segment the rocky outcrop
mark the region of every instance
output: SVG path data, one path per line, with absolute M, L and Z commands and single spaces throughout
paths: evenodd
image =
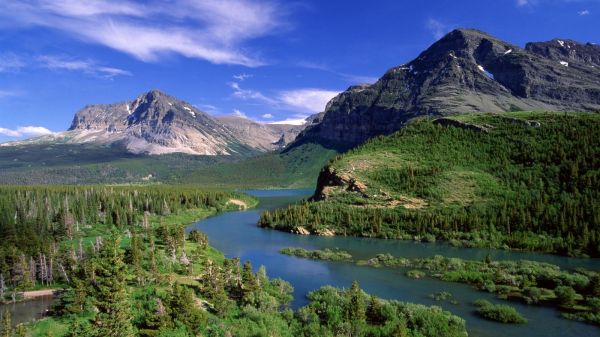
M 595 111 L 600 109 L 600 69 L 597 65 L 600 56 L 597 46 L 589 44 L 583 45 L 573 41 L 540 43 L 530 44 L 524 49 L 496 38 L 480 31 L 468 29 L 456 29 L 435 43 L 412 61 L 389 70 L 374 84 L 352 86 L 331 100 L 320 115 L 300 134 L 292 146 L 310 142 L 315 142 L 331 148 L 343 150 L 353 147 L 376 135 L 392 133 L 400 128 L 409 120 L 418 116 L 441 115 L 470 112 L 499 112 L 521 110 L 580 111 Z
M 368 195 L 366 194 L 367 186 L 348 174 L 336 172 L 332 166 L 326 166 L 321 171 L 317 179 L 317 186 L 314 194 L 311 198 L 311 201 L 318 201 L 327 199 L 330 194 L 335 190 L 339 190 L 351 192 L 356 192 L 361 194 L 368 199 Z

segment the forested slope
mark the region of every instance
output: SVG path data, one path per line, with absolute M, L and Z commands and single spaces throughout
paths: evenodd
M 427 240 L 446 239 L 457 245 L 503 247 L 576 255 L 600 256 L 600 130 L 600 115 L 581 113 L 516 112 L 496 114 L 466 114 L 443 118 L 426 118 L 414 120 L 401 130 L 387 137 L 377 137 L 337 158 L 321 171 L 313 202 L 264 213 L 260 221 L 261 226 L 296 231 L 301 227 L 314 234 L 330 233 L 390 238 Z
M 257 199 L 233 192 L 175 187 L 101 187 L 27 186 L 0 188 L 0 278 L 0 303 L 18 300 L 22 291 L 43 288 L 57 288 L 64 289 L 47 318 L 28 325 L 19 325 L 13 329 L 8 311 L 3 312 L 0 336 L 108 337 L 155 336 L 337 336 L 341 334 L 356 336 L 389 336 L 466 337 L 465 321 L 440 308 L 380 299 L 365 294 L 356 283 L 346 290 L 324 287 L 309 294 L 310 304 L 296 311 L 290 309 L 293 287 L 282 279 L 269 279 L 264 266 L 255 271 L 249 261 L 243 262 L 238 258 L 228 259 L 209 245 L 207 236 L 196 229 L 186 234 L 185 225 L 220 210 L 235 209 L 241 205 L 253 206 Z

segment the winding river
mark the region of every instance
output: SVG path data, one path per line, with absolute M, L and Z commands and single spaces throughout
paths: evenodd
M 485 320 L 477 316 L 471 303 L 475 299 L 484 298 L 497 303 L 507 302 L 496 299 L 494 295 L 478 291 L 467 285 L 445 282 L 428 278 L 416 280 L 406 277 L 403 271 L 384 268 L 374 269 L 347 263 L 306 260 L 280 254 L 279 250 L 284 247 L 302 247 L 308 249 L 339 248 L 349 252 L 358 259 L 374 256 L 379 253 L 390 253 L 397 256 L 414 257 L 440 255 L 472 259 L 482 259 L 488 254 L 494 259 L 526 259 L 553 263 L 565 268 L 583 267 L 593 269 L 600 269 L 600 260 L 581 259 L 531 253 L 512 252 L 501 250 L 457 248 L 443 244 L 346 237 L 321 237 L 296 235 L 278 231 L 262 229 L 256 225 L 262 210 L 285 206 L 312 194 L 312 190 L 257 190 L 245 191 L 261 199 L 258 208 L 246 211 L 223 213 L 188 226 L 188 230 L 199 229 L 207 233 L 211 244 L 229 257 L 239 256 L 242 260 L 250 260 L 255 268 L 264 265 L 270 277 L 279 277 L 290 282 L 295 288 L 293 307 L 297 308 L 307 303 L 306 294 L 324 285 L 331 285 L 348 288 L 353 280 L 358 280 L 364 290 L 383 298 L 414 302 L 429 305 L 438 305 L 465 319 L 470 336 L 489 337 L 525 336 L 529 337 L 564 336 L 580 337 L 600 336 L 600 329 L 592 325 L 563 319 L 555 309 L 541 306 L 530 306 L 510 301 L 530 322 L 523 325 L 508 325 Z M 444 301 L 435 301 L 427 296 L 440 291 L 449 291 L 458 303 L 454 304 Z

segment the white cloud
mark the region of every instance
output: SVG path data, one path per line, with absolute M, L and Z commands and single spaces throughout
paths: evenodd
M 279 100 L 290 107 L 314 113 L 323 111 L 328 101 L 340 93 L 339 92 L 312 88 L 308 89 L 301 89 L 285 91 L 281 92 L 279 96 Z
M 272 114 L 268 113 L 264 114 L 261 117 L 264 119 L 271 119 L 275 117 Z
M 578 12 L 579 16 L 585 16 L 590 14 L 590 11 L 586 9 Z
M 262 92 L 255 90 L 241 88 L 239 83 L 233 82 L 228 85 L 234 90 L 233 97 L 244 100 L 251 100 L 261 102 L 275 108 L 307 113 L 314 113 L 323 111 L 328 101 L 334 97 L 340 92 L 314 88 L 308 88 L 280 91 L 273 97 L 265 96 Z
M 270 105 L 276 105 L 277 101 L 270 98 L 266 96 L 259 91 L 249 89 L 245 89 L 241 88 L 239 83 L 235 82 L 232 82 L 228 85 L 234 90 L 233 95 L 235 97 L 244 100 L 254 100 L 269 104 Z
M 2 53 L 0 56 L 0 73 L 5 72 L 15 72 L 19 70 L 25 66 L 25 64 L 20 57 L 12 53 Z
M 95 61 L 89 60 L 75 59 L 63 56 L 58 56 L 44 55 L 37 57 L 37 60 L 41 66 L 49 69 L 56 70 L 79 71 L 89 74 L 107 78 L 112 78 L 116 76 L 129 76 L 133 75 L 129 71 L 117 68 L 101 66 L 97 65 Z
M 241 82 L 249 78 L 253 77 L 254 76 L 249 74 L 243 73 L 241 74 L 233 75 L 233 78 Z
M 243 118 L 248 119 L 248 117 L 245 113 L 238 109 L 233 109 L 233 115 L 239 117 Z
M 24 0 L 20 1 L 0 1 L 0 27 L 12 28 L 22 26 L 38 26 L 62 31 L 86 42 L 98 44 L 129 54 L 143 61 L 156 61 L 166 54 L 177 54 L 192 58 L 204 59 L 213 63 L 236 64 L 251 66 L 256 66 L 264 63 L 257 58 L 247 55 L 244 49 L 244 43 L 248 40 L 269 34 L 282 25 L 279 18 L 282 11 L 272 2 L 260 2 L 256 0 L 205 0 L 201 1 L 185 0 L 162 1 L 154 0 L 142 3 L 131 0 L 82 1 L 78 0 Z
M 439 39 L 443 37 L 450 30 L 448 25 L 441 22 L 435 19 L 431 18 L 429 18 L 426 22 L 426 27 L 434 37 L 435 39 Z
M 32 137 L 52 134 L 55 133 L 46 128 L 41 126 L 21 126 L 16 129 L 12 129 L 4 128 L 0 127 L 0 135 L 11 137 Z
M 281 124 L 298 125 L 302 125 L 306 123 L 306 122 L 305 118 L 300 118 L 296 119 L 287 119 L 279 121 L 271 122 L 267 124 L 276 124 L 274 125 Z

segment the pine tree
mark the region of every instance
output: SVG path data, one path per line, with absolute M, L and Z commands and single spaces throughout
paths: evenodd
M 353 281 L 351 288 L 347 291 L 346 295 L 349 302 L 347 310 L 347 314 L 349 322 L 365 322 L 366 317 L 365 298 L 363 293 L 357 281 Z
M 123 257 L 119 247 L 120 245 L 120 238 L 118 232 L 113 231 L 110 238 L 105 240 L 98 254 L 94 259 L 96 281 L 93 285 L 93 292 L 95 299 L 95 305 L 98 311 L 93 321 L 94 331 L 93 337 L 127 337 L 134 336 L 133 328 L 130 322 L 131 312 L 128 301 L 126 289 L 126 266 L 123 261 Z
M 11 337 L 12 335 L 11 317 L 10 312 L 6 309 L 5 309 L 2 315 L 2 321 L 0 327 L 0 337 Z

